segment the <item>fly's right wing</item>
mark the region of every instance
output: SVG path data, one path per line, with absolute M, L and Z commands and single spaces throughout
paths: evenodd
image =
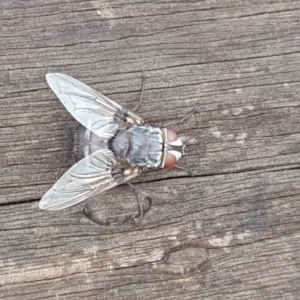
M 142 124 L 143 120 L 138 116 L 101 94 L 79 81 L 67 75 L 59 73 L 50 73 L 46 75 L 46 80 L 53 91 L 62 103 L 78 122 L 101 138 L 106 139 L 114 136 L 122 123 L 127 122 L 134 124 Z
M 39 209 L 54 210 L 58 210 L 66 208 L 81 202 L 94 195 L 114 187 L 120 184 L 132 179 L 140 174 L 139 170 L 131 169 L 121 169 L 117 167 L 117 163 L 113 154 L 109 149 L 101 149 L 84 158 L 70 168 L 53 186 L 42 198 L 39 204 Z

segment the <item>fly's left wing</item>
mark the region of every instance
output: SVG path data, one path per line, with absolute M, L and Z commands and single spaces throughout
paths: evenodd
M 58 210 L 66 208 L 81 202 L 94 195 L 109 189 L 134 178 L 140 174 L 139 170 L 134 168 L 122 169 L 118 168 L 117 165 L 114 154 L 108 149 L 101 149 L 84 158 L 70 168 L 53 186 L 42 198 L 39 204 L 39 208 L 49 210 Z
M 75 119 L 85 127 L 95 133 L 99 137 L 104 139 L 113 137 L 124 122 L 128 122 L 132 124 L 143 124 L 144 121 L 138 116 L 101 94 L 79 81 L 67 75 L 59 73 L 50 73 L 46 75 L 46 79 L 50 87 L 62 103 Z

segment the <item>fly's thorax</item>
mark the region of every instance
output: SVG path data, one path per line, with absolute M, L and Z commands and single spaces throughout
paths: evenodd
M 148 168 L 155 168 L 160 166 L 163 153 L 163 143 L 162 132 L 160 128 L 156 128 L 148 126 L 133 126 L 125 130 L 119 131 L 113 139 L 112 144 L 112 149 L 117 157 L 124 160 L 132 166 L 136 166 Z
M 185 146 L 179 138 L 178 135 L 173 129 L 169 128 L 163 128 L 162 130 L 163 144 L 163 154 L 160 167 L 163 168 L 168 169 L 174 167 L 176 163 L 179 159 L 184 153 L 184 148 Z

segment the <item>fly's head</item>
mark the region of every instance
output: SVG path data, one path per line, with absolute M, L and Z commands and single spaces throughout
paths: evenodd
M 175 131 L 173 129 L 169 128 L 164 128 L 162 129 L 164 144 L 164 149 L 162 161 L 161 166 L 162 168 L 167 169 L 174 167 L 179 159 L 184 153 L 184 149 L 185 147 Z

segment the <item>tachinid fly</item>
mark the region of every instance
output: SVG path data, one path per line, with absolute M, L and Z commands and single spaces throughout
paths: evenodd
M 92 196 L 121 184 L 130 181 L 140 175 L 144 170 L 156 168 L 171 168 L 175 166 L 176 162 L 183 154 L 184 146 L 174 130 L 169 128 L 158 128 L 147 125 L 142 118 L 75 79 L 66 75 L 58 73 L 51 73 L 46 75 L 47 82 L 62 103 L 77 121 L 97 136 L 100 146 L 93 152 L 71 167 L 53 186 L 43 197 L 39 204 L 40 209 L 59 210 L 72 206 Z

